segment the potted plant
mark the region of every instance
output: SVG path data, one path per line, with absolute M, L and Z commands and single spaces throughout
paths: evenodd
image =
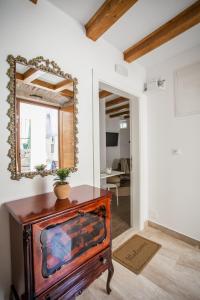
M 68 182 L 66 181 L 69 176 L 71 172 L 71 169 L 69 168 L 61 168 L 56 171 L 56 173 L 57 177 L 53 180 L 55 180 L 54 187 L 54 192 L 57 197 L 57 199 L 65 199 L 69 197 L 71 187 L 70 186 Z
M 47 165 L 41 164 L 40 165 L 36 165 L 35 167 L 36 171 L 41 172 L 45 170 L 46 166 Z

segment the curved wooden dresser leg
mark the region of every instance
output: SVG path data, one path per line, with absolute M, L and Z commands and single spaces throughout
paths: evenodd
M 17 294 L 13 285 L 11 285 L 9 297 L 9 300 L 19 300 L 19 298 Z
M 108 278 L 107 279 L 106 290 L 109 295 L 111 292 L 110 284 L 112 277 L 114 273 L 114 268 L 111 260 L 108 270 Z
M 9 300 L 13 300 L 13 294 L 11 289 L 10 288 Z

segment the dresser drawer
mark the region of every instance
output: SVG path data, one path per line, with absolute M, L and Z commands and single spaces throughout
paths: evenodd
M 41 295 L 36 299 L 40 300 L 67 300 L 71 299 L 75 296 L 80 295 L 84 289 L 98 277 L 107 269 L 110 262 L 111 256 L 111 251 L 109 247 L 100 253 L 95 256 L 89 260 L 75 271 L 70 274 L 70 275 L 66 277 L 56 285 Z
M 33 253 L 34 275 L 34 279 L 35 295 L 38 295 L 78 268 L 88 260 L 109 246 L 110 240 L 110 199 L 104 198 L 94 203 L 77 209 L 67 213 L 33 225 L 32 231 L 33 237 Z M 101 266 L 101 262 L 99 260 L 99 266 Z

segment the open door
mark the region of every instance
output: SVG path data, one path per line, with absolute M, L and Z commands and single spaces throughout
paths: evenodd
M 75 163 L 74 142 L 74 105 L 69 105 L 71 106 L 64 107 L 60 109 L 59 114 L 60 137 L 60 150 L 59 148 L 60 156 L 60 168 L 70 168 L 74 167 Z

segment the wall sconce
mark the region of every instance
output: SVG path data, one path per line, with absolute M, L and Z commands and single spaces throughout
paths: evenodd
M 152 91 L 160 89 L 164 90 L 166 87 L 166 80 L 164 79 L 150 79 L 152 80 L 148 80 L 145 84 L 144 82 L 144 92 Z

